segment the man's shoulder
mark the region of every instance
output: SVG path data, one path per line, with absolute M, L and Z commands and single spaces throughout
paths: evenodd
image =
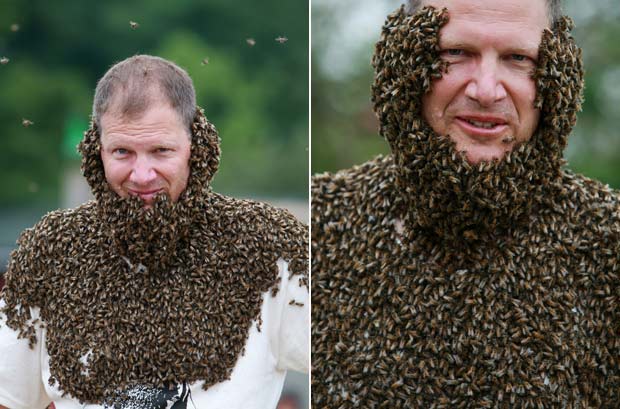
M 235 198 L 216 193 L 213 193 L 210 197 L 209 201 L 206 206 L 205 223 L 209 223 L 214 220 L 220 220 L 221 223 L 231 223 L 232 226 L 237 226 L 239 230 L 247 231 L 258 230 L 263 226 L 272 229 L 286 230 L 303 228 L 305 225 L 286 209 L 277 207 L 261 201 Z
M 562 175 L 561 184 L 557 197 L 550 198 L 554 212 L 560 215 L 567 222 L 579 229 L 594 230 L 607 234 L 620 235 L 620 191 L 613 189 L 606 184 L 591 178 L 565 170 Z
M 18 240 L 18 244 L 22 245 L 27 243 L 28 239 L 36 237 L 38 242 L 43 238 L 47 242 L 54 238 L 61 239 L 65 237 L 69 240 L 77 232 L 87 227 L 91 229 L 97 226 L 95 222 L 96 216 L 96 201 L 89 201 L 79 206 L 69 209 L 60 209 L 51 211 L 47 213 L 32 227 L 25 230 L 20 236 Z
M 266 203 L 252 200 L 231 198 L 220 194 L 213 193 L 205 204 L 205 211 L 202 231 L 211 234 L 215 232 L 217 241 L 231 251 L 240 251 L 246 254 L 250 251 L 256 259 L 261 254 L 283 259 L 289 262 L 289 270 L 292 275 L 306 276 L 308 269 L 308 227 L 285 209 L 275 207 Z
M 333 173 L 327 172 L 316 174 L 312 176 L 312 193 L 320 196 L 321 192 L 336 193 L 343 193 L 355 191 L 372 181 L 380 179 L 387 179 L 392 177 L 394 164 L 392 155 L 380 155 L 370 160 L 347 169 L 343 169 Z
M 365 163 L 333 173 L 321 173 L 313 176 L 311 187 L 313 224 L 319 219 L 337 213 L 354 211 L 355 208 L 370 206 L 376 209 L 381 207 L 390 202 L 396 192 L 395 183 L 395 166 L 392 154 L 385 156 L 379 156 Z
M 568 199 L 575 204 L 581 205 L 585 209 L 589 208 L 598 209 L 605 208 L 611 211 L 616 211 L 620 210 L 620 191 L 612 188 L 607 184 L 580 174 L 575 173 L 570 170 L 564 170 L 562 177 L 562 189 L 563 197 Z

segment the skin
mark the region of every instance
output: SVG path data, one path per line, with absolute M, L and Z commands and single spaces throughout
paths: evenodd
M 530 139 L 535 131 L 540 117 L 540 110 L 533 108 L 537 89 L 531 75 L 537 64 L 538 52 L 543 30 L 549 26 L 546 4 L 544 0 L 428 0 L 423 3 L 439 9 L 448 8 L 449 22 L 442 28 L 440 36 L 441 58 L 449 62 L 449 71 L 432 84 L 432 90 L 423 97 L 423 117 L 437 133 L 449 136 L 455 142 L 457 151 L 465 151 L 467 160 L 473 164 L 494 159 L 500 159 L 517 145 Z M 487 130 L 480 122 L 492 127 Z
M 151 205 L 157 193 L 165 192 L 175 203 L 186 187 L 189 175 L 190 139 L 189 132 L 175 111 L 167 103 L 155 102 L 139 118 L 127 118 L 117 115 L 112 111 L 103 115 L 100 122 L 102 127 L 101 144 L 101 156 L 107 181 L 113 190 L 121 197 L 138 196 L 144 201 L 146 207 Z

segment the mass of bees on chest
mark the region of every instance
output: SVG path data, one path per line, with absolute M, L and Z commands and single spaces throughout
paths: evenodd
M 12 254 L 3 295 L 7 324 L 35 344 L 37 327 L 44 323 L 51 375 L 50 383 L 83 402 L 101 402 L 115 390 L 124 390 L 140 384 L 166 388 L 185 382 L 203 381 L 205 389 L 228 378 L 244 348 L 252 323 L 259 325 L 263 293 L 269 292 L 275 295 L 279 280 L 277 261 L 281 258 L 288 263 L 290 274 L 303 286 L 308 287 L 307 227 L 287 212 L 259 203 L 229 198 L 212 192 L 209 184 L 219 164 L 219 136 L 199 110 L 192 128 L 191 174 L 187 189 L 177 203 L 170 204 L 163 198 L 146 212 L 137 201 L 126 201 L 116 197 L 107 186 L 99 153 L 98 129 L 92 124 L 79 147 L 83 157 L 83 172 L 97 199 L 75 209 L 50 213 L 32 229 L 27 229 L 19 239 L 19 248 Z M 41 320 L 32 322 L 29 307 L 40 307 Z

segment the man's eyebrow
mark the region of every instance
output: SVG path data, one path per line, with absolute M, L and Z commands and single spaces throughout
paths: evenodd
M 510 52 L 510 53 L 527 55 L 536 56 L 539 50 L 539 45 L 527 45 L 521 44 L 512 46 L 508 44 L 504 48 Z M 446 49 L 459 48 L 467 49 L 475 46 L 463 41 L 460 39 L 453 40 L 449 38 L 447 39 L 442 39 L 440 42 L 440 48 L 445 50 Z
M 465 43 L 461 42 L 452 42 L 448 40 L 444 41 L 440 41 L 440 47 L 442 47 L 443 48 L 448 46 L 452 48 L 465 48 L 469 46 Z
M 525 46 L 519 45 L 521 46 L 507 47 L 510 53 L 515 54 L 520 54 L 528 56 L 535 57 L 538 55 L 539 50 L 539 46 Z

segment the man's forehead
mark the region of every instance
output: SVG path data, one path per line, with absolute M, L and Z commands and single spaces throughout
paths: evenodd
M 458 15 L 467 14 L 473 16 L 479 15 L 480 16 L 494 14 L 498 23 L 514 21 L 525 17 L 534 24 L 542 24 L 546 27 L 550 26 L 550 18 L 546 0 L 503 0 L 499 1 L 495 0 L 420 0 L 420 7 L 431 6 L 439 10 L 446 8 L 449 15 Z
M 128 138 L 133 139 L 138 138 L 157 139 L 172 142 L 179 138 L 188 139 L 189 133 L 178 114 L 175 110 L 166 103 L 149 105 L 143 112 L 136 113 L 133 115 L 125 115 L 117 110 L 112 110 L 103 115 L 101 119 L 102 126 L 101 131 L 102 140 L 111 141 Z

